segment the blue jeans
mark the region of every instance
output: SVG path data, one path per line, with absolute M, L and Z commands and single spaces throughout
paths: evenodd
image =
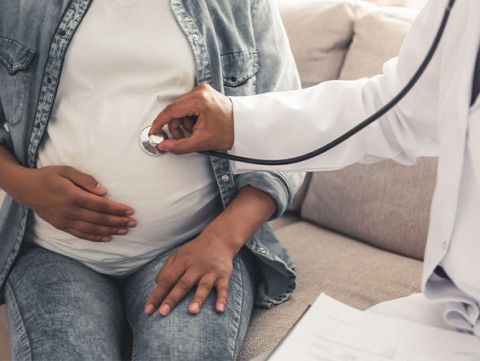
M 245 249 L 234 258 L 227 308 L 223 314 L 217 314 L 214 308 L 216 295 L 212 291 L 198 316 L 188 314 L 187 308 L 194 294 L 193 289 L 166 318 L 162 318 L 157 311 L 151 315 L 144 314 L 144 306 L 154 286 L 156 275 L 168 257 L 175 249 L 160 255 L 132 275 L 124 279 L 117 279 L 95 272 L 77 261 L 33 245 L 25 245 L 8 278 L 6 286 L 6 303 L 10 327 L 12 355 L 12 360 L 121 360 L 124 346 L 131 344 L 131 360 L 235 360 L 244 338 L 254 302 L 254 267 L 252 257 Z

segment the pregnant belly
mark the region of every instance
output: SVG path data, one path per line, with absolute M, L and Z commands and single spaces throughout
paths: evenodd
M 113 236 L 111 242 L 97 243 L 79 239 L 67 233 L 60 231 L 37 217 L 29 233 L 32 241 L 46 248 L 76 259 L 97 271 L 112 275 L 122 275 L 130 273 L 159 254 L 196 236 L 218 215 L 222 208 L 218 191 L 208 158 L 202 155 L 176 156 L 169 154 L 158 157 L 147 156 L 138 146 L 126 147 L 115 156 L 108 154 L 101 154 L 96 149 L 96 156 L 77 156 L 70 164 L 76 168 L 95 177 L 97 181 L 107 189 L 107 198 L 119 203 L 125 204 L 135 209 L 133 217 L 137 222 L 137 227 L 129 229 L 128 234 L 121 236 Z

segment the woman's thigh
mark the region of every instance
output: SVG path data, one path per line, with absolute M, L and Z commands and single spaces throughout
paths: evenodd
M 12 269 L 6 283 L 6 303 L 10 326 L 12 353 L 13 360 L 107 360 L 120 359 L 120 349 L 122 332 L 126 324 L 120 291 L 119 291 L 115 281 L 93 271 L 74 260 L 36 246 L 26 245 L 22 250 Z
M 199 360 L 220 361 L 234 360 L 244 339 L 250 318 L 254 300 L 254 270 L 252 256 L 245 250 L 236 256 L 233 263 L 233 273 L 230 281 L 227 307 L 223 314 L 218 314 L 215 310 L 216 295 L 214 291 L 210 293 L 199 314 L 195 315 L 188 314 L 188 306 L 194 296 L 195 290 L 191 290 L 186 296 L 167 317 L 161 317 L 158 312 L 148 315 L 144 313 L 144 307 L 154 287 L 156 275 L 174 249 L 158 257 L 128 279 L 125 286 L 126 294 L 125 298 L 127 317 L 133 329 L 133 346 L 132 359 L 145 361 L 150 360 L 176 360 L 180 361 Z

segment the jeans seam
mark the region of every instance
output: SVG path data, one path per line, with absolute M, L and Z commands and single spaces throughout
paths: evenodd
M 131 317 L 130 313 L 126 311 L 126 302 L 127 304 L 125 297 L 124 298 L 124 307 L 125 317 L 127 325 L 127 327 L 130 327 L 131 331 L 131 340 L 129 340 L 131 343 L 131 353 L 130 357 L 131 361 L 135 361 L 136 360 L 135 353 L 134 341 L 135 339 L 134 334 L 135 330 L 134 329 L 133 324 L 130 319 Z
M 12 307 L 14 308 L 14 312 L 18 315 L 18 320 L 20 321 L 19 325 L 11 325 L 11 326 L 17 328 L 15 327 L 20 326 L 23 335 L 22 340 L 23 341 L 24 339 L 27 344 L 28 352 L 30 361 L 33 360 L 31 343 L 20 311 L 18 307 L 17 297 L 16 296 L 13 288 L 8 281 L 6 281 L 5 286 L 5 291 L 10 293 L 12 297 L 13 301 Z M 13 346 L 11 351 L 13 355 Z
M 244 302 L 245 294 L 246 293 L 243 287 L 244 282 L 243 281 L 243 276 L 242 263 L 240 260 L 241 255 L 239 252 L 236 262 L 238 265 L 239 278 L 238 282 L 241 290 L 242 290 L 242 295 L 241 295 L 239 311 L 238 315 L 238 321 L 234 328 L 234 341 L 232 349 L 233 353 L 232 355 L 234 358 L 239 350 L 238 342 L 239 332 Z

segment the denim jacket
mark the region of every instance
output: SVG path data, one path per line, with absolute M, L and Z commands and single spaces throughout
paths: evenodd
M 8 147 L 22 166 L 35 168 L 39 148 L 51 114 L 66 52 L 70 42 L 93 0 L 28 0 L 22 1 L 0 0 L 0 143 Z M 196 65 L 196 80 L 198 84 L 206 82 L 216 89 L 228 95 L 248 95 L 270 91 L 287 90 L 299 87 L 299 81 L 294 62 L 275 2 L 270 0 L 171 0 L 172 10 L 192 49 Z M 275 236 L 268 222 L 256 232 L 246 245 L 255 255 L 260 273 L 256 304 L 265 307 L 271 307 L 286 300 L 297 286 L 292 258 Z M 274 217 L 280 216 L 292 201 L 295 192 L 302 182 L 303 175 L 298 173 L 268 172 L 252 172 L 234 176 L 228 161 L 212 157 L 211 161 L 224 207 L 232 201 L 239 189 L 248 185 L 255 187 L 267 193 L 276 201 L 277 211 Z M 30 213 L 28 208 L 19 204 L 7 195 L 0 210 L 0 302 L 3 298 L 3 285 L 22 243 Z

